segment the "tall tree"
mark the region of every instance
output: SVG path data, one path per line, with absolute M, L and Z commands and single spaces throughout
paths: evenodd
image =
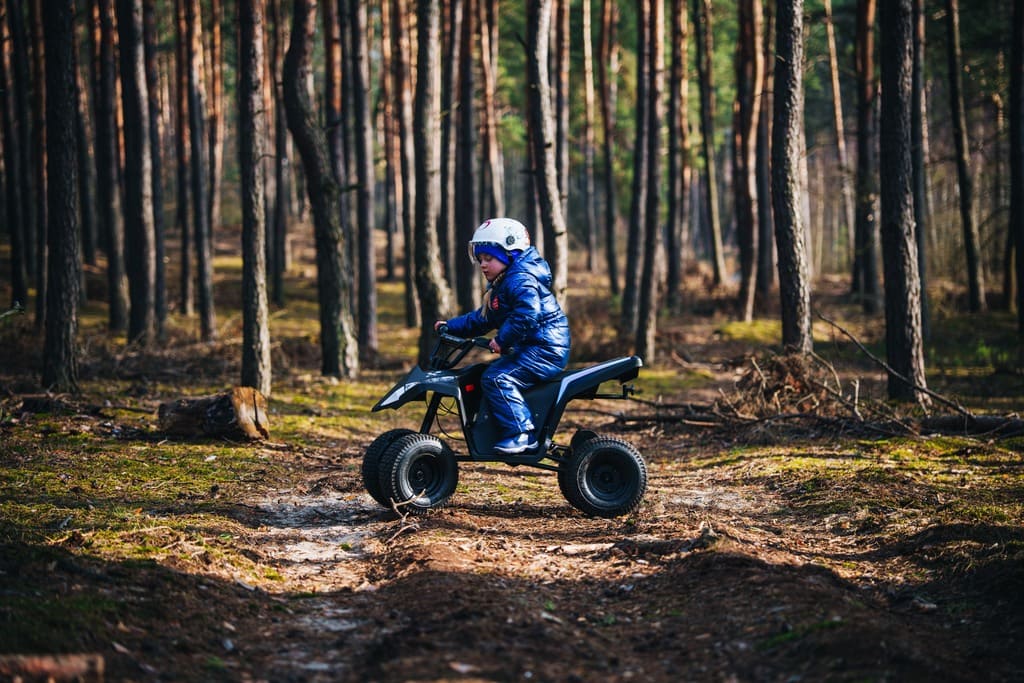
M 318 299 L 321 331 L 322 373 L 329 376 L 354 377 L 359 369 L 358 352 L 351 308 L 351 277 L 340 217 L 337 210 L 339 187 L 331 170 L 329 154 L 323 130 L 317 123 L 304 85 L 311 66 L 316 20 L 316 5 L 306 0 L 295 0 L 293 7 L 293 19 L 290 44 L 285 57 L 282 77 L 288 125 L 305 168 L 309 201 L 312 208 L 316 246 Z
M 762 32 L 761 25 L 763 12 L 760 0 L 740 0 L 737 4 L 739 33 L 735 55 L 736 85 L 737 90 L 733 117 L 734 141 L 733 147 L 734 161 L 733 165 L 735 218 L 740 256 L 740 269 L 741 281 L 738 301 L 741 320 L 752 321 L 756 288 L 757 255 L 758 251 L 757 206 L 759 201 L 756 168 L 757 135 L 763 66 Z
M 974 214 L 974 185 L 970 167 L 966 117 L 963 94 L 958 0 L 946 0 L 946 18 L 948 42 L 948 64 L 950 100 L 956 156 L 960 203 L 960 211 L 967 271 L 969 306 L 972 312 L 984 311 L 986 307 L 983 263 L 979 252 L 980 246 L 978 231 Z
M 569 19 L 569 0 L 552 0 L 553 4 L 552 8 L 554 25 L 549 37 L 551 41 L 551 68 L 549 73 L 552 98 L 552 113 L 554 124 L 555 165 L 556 169 L 560 202 L 563 216 L 567 215 L 569 187 L 569 64 L 570 42 Z M 551 231 L 545 233 L 545 240 L 554 240 L 554 235 Z
M 672 52 L 671 73 L 668 83 L 669 94 L 667 123 L 668 133 L 668 178 L 666 252 L 667 257 L 666 302 L 670 310 L 678 310 L 680 303 L 680 292 L 682 285 L 682 271 L 688 223 L 688 196 L 691 168 L 689 156 L 687 43 L 688 31 L 686 0 L 672 0 L 671 39 Z
M 839 70 L 834 23 L 831 0 L 824 0 L 825 18 L 832 97 L 833 124 L 836 140 L 837 157 L 839 168 L 842 203 L 842 211 L 841 216 L 844 223 L 843 227 L 850 246 L 852 248 L 855 217 L 853 191 L 847 153 L 842 101 L 839 77 Z
M 498 71 L 497 54 L 497 21 L 494 2 L 487 0 L 475 0 L 475 4 L 480 28 L 480 62 L 482 79 L 481 98 L 481 132 L 482 136 L 481 191 L 481 210 L 488 216 L 505 216 L 504 185 L 504 175 L 502 165 L 502 157 L 498 136 L 498 118 L 496 100 Z
M 114 14 L 112 0 L 95 0 L 99 31 L 93 31 L 94 40 L 98 40 L 98 83 L 94 85 L 95 103 L 98 215 L 104 231 L 107 262 L 107 281 L 109 305 L 109 328 L 116 332 L 125 330 L 128 322 L 128 290 L 125 270 L 124 231 L 120 182 L 120 150 L 117 123 L 115 44 Z
M 809 353 L 813 348 L 810 308 L 810 291 L 801 200 L 805 190 L 801 182 L 799 163 L 802 147 L 804 104 L 803 71 L 804 56 L 803 39 L 803 0 L 779 0 L 777 4 L 774 97 L 774 118 L 772 134 L 772 198 L 775 218 L 782 324 L 782 344 L 792 352 Z
M 268 397 L 271 391 L 271 359 L 266 269 L 264 193 L 264 166 L 261 162 L 264 151 L 265 124 L 263 120 L 264 16 L 263 2 L 259 0 L 239 0 L 237 9 L 239 33 L 238 56 L 239 61 L 237 90 L 239 119 L 239 166 L 241 178 L 243 274 L 243 345 L 241 379 L 242 385 L 254 387 Z
M 191 168 L 188 107 L 189 103 L 188 74 L 188 55 L 189 49 L 186 4 L 191 0 L 175 0 L 176 20 L 176 96 L 175 107 L 177 112 L 175 130 L 176 180 L 176 223 L 180 235 L 179 308 L 184 315 L 191 317 L 195 311 L 195 282 L 192 257 L 194 232 L 191 224 L 190 201 Z
M 600 94 L 600 106 L 602 114 L 603 138 L 602 164 L 604 191 L 604 227 L 606 264 L 611 294 L 618 295 L 620 291 L 618 272 L 617 242 L 616 238 L 618 215 L 615 184 L 613 140 L 614 142 L 616 86 L 618 54 L 615 36 L 618 14 L 617 3 L 613 0 L 602 0 L 601 34 L 598 55 L 598 82 Z
M 465 244 L 472 237 L 472 232 L 481 221 L 480 211 L 476 189 L 477 179 L 475 161 L 477 118 L 474 97 L 475 92 L 474 43 L 480 16 L 475 7 L 483 0 L 465 0 L 465 15 L 461 26 L 460 45 L 458 113 L 457 121 L 458 139 L 455 166 L 456 177 L 454 186 L 456 238 L 459 244 Z M 455 280 L 459 308 L 465 310 L 473 308 L 479 300 L 479 271 L 469 259 L 458 258 L 455 264 L 456 274 Z
M 914 217 L 915 217 L 919 279 L 921 284 L 920 290 L 922 329 L 922 336 L 926 341 L 930 336 L 930 318 L 927 291 L 926 260 L 926 236 L 929 217 L 927 207 L 928 186 L 926 172 L 926 148 L 927 112 L 925 96 L 924 68 L 925 62 L 925 27 L 926 21 L 924 0 L 913 0 L 914 22 L 912 101 L 911 122 Z
M 354 109 L 353 113 L 357 187 L 356 194 L 357 213 L 358 279 L 358 339 L 360 351 L 365 361 L 374 360 L 378 350 L 376 277 L 376 252 L 374 246 L 374 169 L 372 120 L 369 102 L 369 46 L 367 42 L 367 15 L 366 3 L 362 0 L 349 0 L 349 11 L 353 66 L 353 80 L 352 85 Z
M 440 101 L 440 0 L 417 0 L 417 74 L 415 90 L 415 127 L 414 132 L 416 193 L 415 208 L 415 252 L 414 256 L 416 281 L 420 304 L 420 321 L 419 359 L 422 364 L 426 364 L 432 343 L 434 321 L 441 319 L 451 312 L 451 294 L 446 283 L 441 265 L 437 235 L 437 210 L 440 199 L 439 167 L 440 161 L 439 137 Z
M 14 98 L 14 117 L 18 139 L 15 148 L 19 154 L 20 175 L 17 177 L 22 198 L 23 222 L 22 230 L 25 258 L 24 265 L 33 283 L 39 274 L 36 269 L 38 265 L 36 254 L 38 245 L 37 196 L 34 182 L 36 177 L 34 148 L 32 144 L 33 119 L 38 121 L 39 117 L 33 118 L 31 95 L 33 91 L 29 49 L 24 14 L 24 2 L 10 0 L 7 7 L 8 36 L 11 44 L 11 82 Z
M 407 0 L 392 0 L 389 4 L 391 9 L 393 40 L 392 50 L 394 87 L 398 117 L 402 186 L 401 223 L 405 244 L 405 264 L 404 271 L 406 323 L 408 327 L 419 327 L 421 309 L 415 276 L 414 256 L 416 249 L 413 217 L 417 187 L 415 173 L 415 149 L 413 137 L 413 84 L 411 70 L 410 32 Z
M 149 115 L 143 44 L 142 0 L 118 0 L 117 17 L 120 39 L 119 48 L 123 104 L 125 120 L 125 251 L 132 256 L 127 259 L 130 301 L 128 340 L 143 346 L 151 342 L 155 333 L 155 243 L 152 198 L 152 168 L 149 129 Z
M 28 296 L 27 255 L 25 246 L 24 203 L 28 199 L 21 191 L 20 184 L 23 174 L 21 163 L 20 146 L 22 142 L 16 109 L 12 51 L 8 25 L 8 3 L 17 0 L 0 0 L 0 8 L 4 14 L 0 18 L 0 48 L 2 59 L 0 71 L 0 117 L 2 117 L 3 141 L 5 207 L 6 226 L 10 234 L 11 246 L 11 265 L 12 305 L 16 303 L 25 304 Z
M 756 171 L 758 186 L 758 213 L 759 247 L 758 251 L 759 263 L 757 270 L 757 292 L 763 296 L 768 295 L 775 283 L 776 263 L 775 258 L 774 223 L 771 199 L 771 178 L 770 159 L 771 123 L 773 115 L 773 100 L 771 92 L 774 79 L 774 63 L 773 40 L 775 29 L 774 0 L 768 0 L 764 5 L 764 24 L 763 35 L 767 37 L 764 41 L 764 54 L 761 95 L 759 103 L 759 121 L 757 133 Z
M 528 117 L 531 130 L 541 219 L 545 233 L 553 237 L 551 243 L 546 243 L 547 257 L 551 265 L 553 278 L 552 291 L 563 307 L 567 307 L 566 294 L 568 274 L 568 240 L 565 219 L 559 199 L 555 150 L 554 114 L 551 110 L 550 83 L 548 73 L 548 49 L 552 0 L 530 0 L 527 4 L 527 49 Z
M 269 265 L 271 285 L 271 294 L 275 305 L 284 306 L 284 274 L 289 266 L 288 234 L 289 210 L 292 192 L 292 170 L 287 117 L 282 74 L 278 70 L 284 61 L 285 45 L 289 36 L 289 24 L 281 5 L 281 0 L 271 0 L 269 6 L 274 26 L 272 37 L 271 63 L 275 105 L 274 150 L 274 180 L 275 192 L 272 221 L 272 226 L 268 231 L 272 238 L 268 251 L 272 257 Z
M 640 286 L 636 340 L 637 354 L 649 361 L 653 361 L 655 354 L 655 338 L 658 306 L 659 266 L 658 259 L 662 226 L 660 188 L 662 184 L 661 173 L 661 128 L 663 113 L 662 99 L 664 76 L 664 3 L 659 0 L 650 3 L 648 34 L 651 39 L 648 97 L 650 102 L 646 108 L 648 119 L 646 144 L 648 148 L 646 159 L 647 190 L 645 195 L 644 258 Z
M 212 287 L 213 278 L 212 247 L 208 178 L 206 120 L 206 100 L 203 62 L 202 25 L 199 0 L 187 0 L 186 11 L 187 34 L 190 47 L 187 60 L 188 113 L 190 134 L 191 188 L 194 232 L 197 257 L 197 297 L 201 338 L 205 341 L 216 339 L 215 314 Z
M 711 0 L 693 0 L 693 22 L 695 29 L 696 58 L 700 96 L 700 112 L 702 143 L 705 169 L 705 200 L 709 223 L 710 240 L 714 285 L 721 285 L 725 278 L 724 252 L 719 214 L 718 197 L 718 182 L 715 157 L 714 130 L 715 108 L 712 68 L 713 45 L 712 32 L 712 9 Z
M 912 190 L 911 147 L 911 118 L 913 54 L 912 0 L 887 0 L 881 3 L 879 18 L 881 47 L 881 116 L 880 120 L 881 220 L 885 291 L 887 361 L 892 370 L 888 378 L 888 394 L 890 398 L 928 404 L 929 398 L 922 390 L 926 388 L 920 313 L 920 283 L 917 270 Z
M 642 266 L 646 203 L 648 189 L 648 157 L 650 150 L 647 140 L 650 134 L 649 94 L 653 44 L 650 35 L 651 0 L 639 0 L 637 4 L 636 85 L 633 161 L 633 173 L 631 183 L 631 200 L 627 239 L 625 280 L 622 299 L 620 329 L 624 336 L 634 335 L 638 327 L 639 295 Z
M 876 0 L 857 0 L 857 40 L 855 49 L 857 82 L 857 159 L 855 245 L 851 291 L 860 300 L 865 313 L 872 314 L 879 310 L 877 233 L 878 171 L 876 124 L 878 85 L 875 73 L 875 48 L 874 41 Z
M 163 196 L 162 129 L 160 96 L 159 92 L 160 84 L 157 56 L 158 31 L 155 0 L 143 0 L 143 28 L 145 65 L 151 166 L 150 182 L 151 188 L 151 203 L 150 210 L 152 214 L 155 264 L 154 281 L 154 313 L 157 337 L 163 337 L 167 313 Z
M 82 257 L 85 264 L 95 266 L 97 262 L 97 226 L 95 212 L 95 191 L 96 181 L 95 174 L 91 117 L 89 113 L 89 88 L 85 80 L 85 71 L 79 65 L 80 41 L 78 30 L 73 32 L 72 56 L 75 61 L 76 83 L 78 98 L 78 114 L 76 118 L 76 143 L 78 147 L 78 170 L 80 213 L 80 222 L 82 238 Z M 83 301 L 87 298 L 87 293 L 83 280 L 82 295 Z
M 1010 206 L 1010 222 L 1009 229 L 1015 235 L 1016 257 L 1017 301 L 1018 329 L 1019 336 L 1024 337 L 1024 0 L 1014 0 L 1013 19 L 1011 33 L 1010 86 L 1009 93 Z
M 595 154 L 594 115 L 594 93 L 591 2 L 587 1 L 581 3 L 582 9 L 582 34 L 584 97 L 584 110 L 582 140 L 583 172 L 583 184 L 582 199 L 584 207 L 585 221 L 586 267 L 589 272 L 595 272 L 598 260 L 597 243 L 597 225 L 594 172 Z
M 210 239 L 221 224 L 221 217 L 223 168 L 224 112 L 224 89 L 223 85 L 224 53 L 221 27 L 223 16 L 222 0 L 208 0 L 209 14 L 209 28 L 207 32 L 209 58 L 206 63 L 209 92 L 207 114 L 208 156 L 209 170 L 208 174 L 209 188 L 208 194 Z
M 457 147 L 456 143 L 458 94 L 463 22 L 463 8 L 466 3 L 462 0 L 452 0 L 446 4 L 446 30 L 442 31 L 443 45 L 441 93 L 441 192 L 438 227 L 439 244 L 446 277 L 450 286 L 457 289 L 456 259 L 457 254 L 455 188 Z M 384 107 L 390 107 L 390 103 L 385 103 Z
M 77 114 L 76 73 L 72 52 L 74 24 L 73 0 L 61 0 L 49 3 L 43 18 L 47 58 L 45 66 L 47 91 L 46 122 L 49 131 L 47 152 L 49 185 L 47 195 L 48 207 L 49 287 L 46 305 L 42 384 L 46 387 L 58 391 L 78 391 L 77 339 L 81 270 L 79 225 L 77 217 L 77 168 L 75 136 L 75 118 Z
M 32 165 L 34 172 L 33 183 L 36 221 L 33 232 L 35 236 L 35 263 L 33 269 L 36 275 L 36 328 L 42 330 L 45 317 L 47 284 L 47 211 L 46 188 L 47 182 L 45 106 L 46 95 L 45 80 L 45 53 L 43 33 L 43 0 L 30 0 L 30 17 L 32 52 L 31 72 L 33 85 L 31 106 L 33 123 L 31 127 L 32 141 Z

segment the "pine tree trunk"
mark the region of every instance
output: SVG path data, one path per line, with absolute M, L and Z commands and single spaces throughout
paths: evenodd
M 651 10 L 651 0 L 640 0 L 637 4 L 637 34 L 636 55 L 637 63 L 633 163 L 630 209 L 627 238 L 625 278 L 622 299 L 621 318 L 619 328 L 624 338 L 635 337 L 638 329 L 639 298 L 646 210 L 647 206 L 648 178 L 647 171 L 650 148 L 647 141 L 650 134 L 648 108 L 651 104 L 649 96 L 652 42 L 650 35 L 651 24 L 649 18 Z
M 46 311 L 46 300 L 48 280 L 47 273 L 47 202 L 46 198 L 47 176 L 47 158 L 45 114 L 46 94 L 45 53 L 43 35 L 42 0 L 30 0 L 30 14 L 32 53 L 31 69 L 33 86 L 32 91 L 32 150 L 34 175 L 33 182 L 36 221 L 33 233 L 35 237 L 36 315 L 35 323 L 37 331 L 43 329 Z
M 151 166 L 150 184 L 151 188 L 151 209 L 153 225 L 153 245 L 155 261 L 154 282 L 154 319 L 157 338 L 163 338 L 167 313 L 163 197 L 163 184 L 161 108 L 159 92 L 160 84 L 156 46 L 158 42 L 155 0 L 143 0 L 143 38 L 145 61 L 145 77 L 147 92 L 147 107 L 149 119 L 149 131 Z
M 601 35 L 598 56 L 598 79 L 603 130 L 603 151 L 602 155 L 604 191 L 604 227 L 606 264 L 611 295 L 616 296 L 620 293 L 618 270 L 617 239 L 618 207 L 616 199 L 613 148 L 615 121 L 615 84 L 617 76 L 617 53 L 614 34 L 618 16 L 616 0 L 602 0 Z
M 222 220 L 221 216 L 223 173 L 224 105 L 223 68 L 224 55 L 221 26 L 223 17 L 222 0 L 208 0 L 210 17 L 209 46 L 207 65 L 209 89 L 207 127 L 208 125 L 209 197 L 209 217 L 208 221 L 211 241 L 215 231 L 220 229 Z
M 0 49 L 2 53 L 2 68 L 0 72 L 0 106 L 2 110 L 4 170 L 6 220 L 11 242 L 11 276 L 12 294 L 11 305 L 19 304 L 23 305 L 27 302 L 28 292 L 24 221 L 24 201 L 28 201 L 19 188 L 22 174 L 20 147 L 22 143 L 17 118 L 14 91 L 13 59 L 8 21 L 8 4 L 17 0 L 0 0 L 3 16 L 0 16 Z
M 97 228 L 95 212 L 95 169 L 92 162 L 94 157 L 91 119 L 89 104 L 89 89 L 85 80 L 84 71 L 79 64 L 80 42 L 77 29 L 73 34 L 74 42 L 72 49 L 76 79 L 77 102 L 78 114 L 76 118 L 76 142 L 78 153 L 79 208 L 82 239 L 83 262 L 94 267 L 97 262 Z M 83 302 L 87 297 L 83 279 L 82 298 Z
M 854 235 L 855 215 L 851 172 L 849 166 L 846 144 L 842 101 L 839 78 L 839 72 L 834 23 L 832 12 L 831 0 L 824 0 L 824 4 L 832 94 L 833 125 L 836 138 L 836 144 L 842 199 L 843 234 L 847 237 L 847 243 L 851 251 L 854 247 Z
M 107 281 L 109 305 L 109 329 L 118 332 L 126 330 L 128 322 L 128 292 L 125 272 L 124 233 L 120 180 L 120 154 L 118 142 L 116 90 L 116 73 L 112 0 L 97 0 L 99 31 L 93 33 L 99 40 L 98 83 L 96 87 L 96 160 L 98 192 L 98 217 L 105 230 L 105 248 L 107 259 Z
M 14 119 L 19 142 L 14 146 L 19 154 L 20 174 L 17 178 L 22 199 L 23 222 L 22 226 L 23 246 L 25 258 L 24 263 L 29 280 L 35 282 L 39 274 L 37 270 L 38 232 L 36 192 L 34 186 L 36 177 L 34 148 L 32 144 L 33 126 L 32 103 L 29 96 L 33 92 L 28 41 L 26 33 L 23 9 L 24 2 L 9 0 L 7 7 L 7 20 L 11 45 L 11 79 L 14 95 Z
M 238 0 L 238 78 L 237 89 L 239 120 L 239 167 L 241 179 L 243 277 L 242 287 L 243 331 L 241 382 L 243 386 L 253 387 L 266 397 L 271 393 L 271 353 L 265 255 L 264 166 L 261 161 L 264 154 L 265 127 L 263 102 L 264 32 L 264 13 L 262 0 Z
M 125 251 L 131 257 L 126 260 L 129 281 L 130 307 L 128 341 L 144 346 L 152 342 L 155 332 L 155 279 L 156 267 L 152 193 L 152 166 L 149 127 L 148 93 L 146 85 L 143 34 L 142 0 L 118 0 L 117 11 L 123 106 L 125 119 Z
M 718 181 L 715 155 L 714 132 L 715 105 L 711 61 L 713 52 L 712 37 L 712 13 L 711 0 L 693 0 L 693 22 L 695 29 L 696 58 L 700 96 L 700 105 L 702 145 L 705 167 L 705 200 L 709 221 L 710 240 L 714 285 L 719 287 L 725 280 L 724 253 L 718 203 Z
M 481 110 L 483 139 L 482 144 L 483 157 L 481 167 L 481 208 L 486 217 L 505 216 L 504 188 L 504 179 L 501 151 L 499 145 L 497 116 L 495 99 L 496 95 L 498 65 L 496 60 L 497 46 L 491 44 L 496 28 L 493 24 L 492 13 L 488 11 L 487 0 L 473 0 L 476 5 L 481 29 L 479 33 L 480 41 L 481 73 L 483 82 L 481 92 L 482 106 Z
M 548 45 L 550 28 L 551 0 L 531 0 L 528 4 L 527 47 L 527 69 L 529 124 L 533 132 L 533 147 L 537 162 L 540 211 L 544 232 L 553 236 L 552 242 L 546 245 L 546 256 L 551 266 L 553 279 L 552 291 L 563 308 L 567 308 L 566 294 L 568 271 L 568 239 L 565 220 L 560 199 L 555 154 L 554 114 L 551 110 L 551 97 L 548 73 Z
M 740 318 L 746 322 L 752 321 L 753 316 L 758 258 L 757 206 L 759 201 L 756 168 L 757 131 L 762 80 L 763 58 L 761 23 L 763 13 L 760 0 L 740 0 L 737 5 L 739 33 L 735 62 L 737 90 L 734 111 L 734 166 L 733 170 L 737 239 L 739 248 L 741 281 L 738 299 Z
M 1009 97 L 1009 113 L 1010 185 L 1009 189 L 1010 205 L 1009 229 L 1015 236 L 1016 260 L 1018 334 L 1024 338 L 1024 0 L 1014 0 L 1013 19 L 1011 34 L 1010 84 Z
M 930 400 L 920 389 L 926 388 L 920 313 L 920 283 L 917 269 L 912 190 L 913 175 L 911 165 L 911 127 L 913 51 L 912 0 L 885 0 L 880 7 L 881 116 L 880 120 L 881 228 L 884 267 L 887 362 L 902 378 L 890 373 L 888 380 L 888 395 L 891 399 L 913 401 L 926 405 Z
M 284 275 L 289 267 L 288 231 L 288 221 L 292 190 L 292 163 L 285 100 L 280 68 L 284 61 L 285 45 L 289 37 L 289 21 L 281 5 L 281 0 L 271 0 L 270 7 L 275 19 L 272 64 L 275 71 L 273 77 L 275 100 L 274 159 L 275 194 L 273 214 L 273 228 L 269 231 L 273 236 L 273 243 L 267 247 L 273 256 L 271 275 L 271 295 L 276 306 L 284 306 Z
M 366 3 L 361 0 L 350 0 L 349 24 L 352 45 L 354 110 L 353 110 L 356 176 L 358 181 L 356 193 L 357 215 L 358 326 L 358 343 L 362 360 L 369 363 L 375 359 L 378 351 L 376 272 L 376 253 L 374 241 L 374 188 L 375 184 L 373 146 L 374 136 L 368 95 L 370 87 L 369 47 L 366 37 Z
M 802 186 L 799 166 L 802 149 L 804 106 L 803 81 L 803 0 L 780 0 L 777 4 L 775 77 L 774 84 L 774 118 L 772 136 L 772 196 L 775 220 L 782 322 L 782 344 L 787 350 L 804 354 L 813 351 L 813 341 L 811 331 L 810 294 L 802 201 L 806 189 Z
M 445 281 L 441 263 L 437 235 L 437 208 L 440 202 L 439 149 L 440 90 L 440 0 L 419 0 L 417 15 L 417 73 L 415 90 L 414 119 L 416 123 L 413 138 L 415 150 L 415 276 L 420 305 L 419 361 L 426 364 L 434 338 L 433 323 L 447 315 L 451 308 L 451 294 Z
M 463 15 L 464 0 L 452 0 L 446 4 L 446 29 L 443 33 L 443 46 L 441 94 L 441 191 L 438 228 L 439 246 L 446 279 L 450 287 L 457 289 L 456 259 L 459 255 L 456 234 L 456 202 L 455 197 L 457 109 L 458 101 L 457 89 L 459 84 L 458 73 L 461 55 Z
M 469 243 L 473 229 L 483 221 L 477 201 L 474 153 L 476 147 L 476 108 L 474 104 L 475 86 L 474 51 L 473 47 L 480 14 L 475 7 L 484 0 L 465 0 L 465 11 L 461 29 L 460 42 L 458 128 L 457 154 L 455 168 L 455 210 L 456 240 L 460 245 Z M 480 289 L 478 269 L 460 252 L 456 258 L 456 289 L 459 310 L 470 310 L 478 306 Z
M 594 114 L 594 96 L 591 2 L 582 2 L 582 9 L 584 104 L 583 137 L 583 186 L 582 197 L 585 219 L 586 269 L 592 273 L 596 271 L 598 258 L 597 243 L 597 224 L 594 171 L 595 155 Z
M 191 223 L 189 187 L 191 183 L 190 136 L 188 121 L 189 94 L 188 83 L 188 27 L 185 4 L 191 0 L 176 0 L 176 123 L 175 140 L 176 162 L 176 222 L 180 235 L 179 305 L 181 313 L 191 318 L 195 312 L 195 282 L 192 257 L 194 232 Z
M 691 168 L 689 156 L 687 42 L 688 24 L 685 0 L 672 0 L 672 62 L 669 83 L 668 130 L 668 181 L 666 247 L 667 263 L 666 304 L 671 311 L 679 311 L 684 259 L 687 252 L 688 196 Z
M 914 22 L 914 44 L 911 124 L 914 215 L 915 219 L 919 278 L 921 283 L 920 290 L 922 329 L 922 337 L 926 342 L 930 336 L 930 316 L 927 292 L 926 247 L 926 240 L 929 218 L 927 210 L 927 198 L 928 188 L 925 157 L 926 145 L 925 137 L 927 112 L 925 98 L 924 70 L 925 66 L 925 15 L 924 0 L 913 0 Z
M 552 35 L 553 62 L 551 83 L 553 118 L 555 124 L 554 135 L 556 176 L 562 215 L 566 217 L 568 208 L 569 158 L 569 52 L 570 45 L 569 30 L 569 0 L 552 0 L 553 4 L 552 10 L 554 23 Z M 549 230 L 545 235 L 546 239 L 555 240 L 555 234 Z
M 774 222 L 771 199 L 771 124 L 773 112 L 772 86 L 774 79 L 774 62 L 773 39 L 775 31 L 774 1 L 764 3 L 764 27 L 762 35 L 767 38 L 763 41 L 764 56 L 759 118 L 757 137 L 756 169 L 758 188 L 758 212 L 759 248 L 758 252 L 759 264 L 757 270 L 757 291 L 763 297 L 767 297 L 774 286 L 777 267 L 775 257 Z
M 49 182 L 47 197 L 51 228 L 48 232 L 50 293 L 47 302 L 42 382 L 48 389 L 61 392 L 78 390 L 77 333 L 81 275 L 80 238 L 77 214 L 77 168 L 75 136 L 75 119 L 77 115 L 77 78 L 73 54 L 74 9 L 72 0 L 50 1 L 43 17 L 46 55 L 45 73 L 47 90 L 46 123 L 50 134 L 47 141 L 48 176 Z
M 875 75 L 874 36 L 876 0 L 858 0 L 856 58 L 858 90 L 857 116 L 858 120 L 857 147 L 857 207 L 855 221 L 855 244 L 851 292 L 861 300 L 863 311 L 869 315 L 877 312 L 879 304 L 878 287 L 877 207 L 878 197 L 878 170 L 876 130 L 876 114 L 878 87 Z
M 316 20 L 315 10 L 307 0 L 295 0 L 290 44 L 285 57 L 282 80 L 288 125 L 305 168 L 308 193 L 313 215 L 317 257 L 317 278 L 322 350 L 322 373 L 327 376 L 354 377 L 359 372 L 358 352 L 351 308 L 351 275 L 340 217 L 337 211 L 339 187 L 331 171 L 329 154 L 322 128 L 317 125 L 305 87 L 306 76 L 310 71 Z
M 411 68 L 410 32 L 407 0 L 392 0 L 390 4 L 394 39 L 392 52 L 394 76 L 395 96 L 398 112 L 402 183 L 401 222 L 405 242 L 404 273 L 406 326 L 417 329 L 421 323 L 421 310 L 415 275 L 415 259 L 416 247 L 413 220 L 416 199 L 415 152 L 413 137 L 413 86 Z
M 958 0 L 946 0 L 949 83 L 959 188 L 961 218 L 967 271 L 969 307 L 972 313 L 986 310 L 984 271 L 979 251 L 980 244 L 977 226 L 973 212 L 974 204 L 974 185 L 969 163 L 969 152 L 963 96 Z
M 661 173 L 661 128 L 663 113 L 662 99 L 664 76 L 664 3 L 659 0 L 654 0 L 650 5 L 649 20 L 650 24 L 651 50 L 650 59 L 647 115 L 648 119 L 646 140 L 647 148 L 647 191 L 645 196 L 644 255 L 640 285 L 636 342 L 637 354 L 650 363 L 654 361 L 656 325 L 658 308 L 658 289 L 660 281 L 660 270 L 658 260 L 661 232 L 661 210 L 660 188 L 662 184 Z
M 195 244 L 197 256 L 197 299 L 200 322 L 200 336 L 206 342 L 216 338 L 215 316 L 212 287 L 213 276 L 212 257 L 212 240 L 210 216 L 207 152 L 208 139 L 206 133 L 206 95 L 202 76 L 204 72 L 200 8 L 200 0 L 187 0 L 186 19 L 189 48 L 187 62 L 188 102 L 192 200 Z

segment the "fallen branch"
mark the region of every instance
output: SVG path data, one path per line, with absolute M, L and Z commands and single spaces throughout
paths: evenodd
M 965 417 L 974 418 L 974 414 L 955 401 L 947 398 L 925 387 L 918 385 L 894 369 L 885 362 L 874 355 L 851 333 L 839 324 L 816 311 L 818 318 L 837 329 L 850 339 L 862 352 L 891 375 L 904 382 L 916 391 L 923 393 L 949 407 Z

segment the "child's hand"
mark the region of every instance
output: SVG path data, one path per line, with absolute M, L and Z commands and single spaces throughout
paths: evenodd
M 434 324 L 434 330 L 437 331 L 442 325 L 446 325 L 448 321 L 442 320 L 437 320 Z
M 502 350 L 500 345 L 495 338 L 489 341 L 489 347 L 492 353 L 501 354 Z

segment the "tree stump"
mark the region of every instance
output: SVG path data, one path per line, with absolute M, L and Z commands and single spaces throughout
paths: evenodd
M 266 415 L 266 399 L 258 390 L 248 387 L 236 387 L 215 395 L 197 398 L 181 398 L 174 401 L 161 404 L 158 410 L 159 430 L 167 435 L 187 437 L 204 436 L 256 440 L 269 438 L 268 422 Z
M 104 660 L 101 654 L 67 654 L 65 655 L 8 655 L 0 656 L 0 680 L 23 681 L 45 681 L 55 683 L 68 682 L 101 683 L 104 679 Z

